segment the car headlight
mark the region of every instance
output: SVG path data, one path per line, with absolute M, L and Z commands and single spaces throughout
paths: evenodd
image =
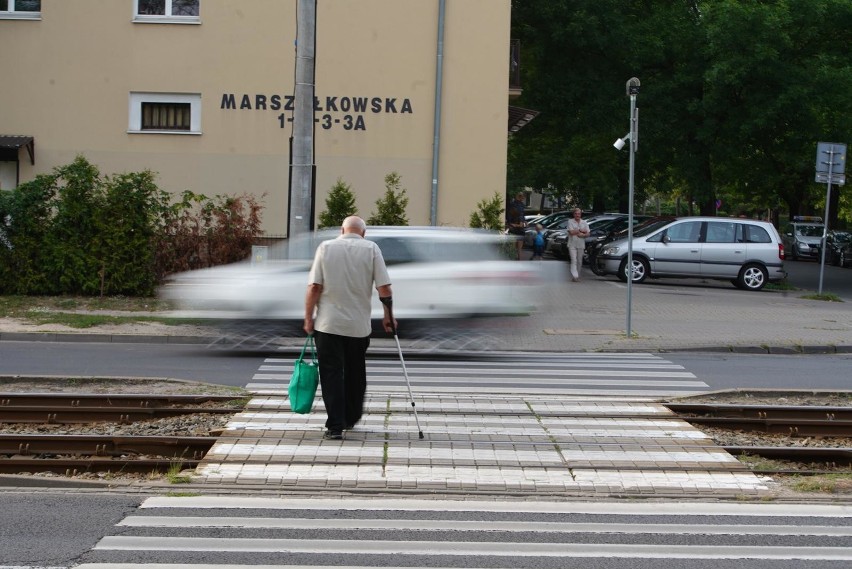
M 798 249 L 807 250 L 811 247 L 806 243 L 802 242 L 797 242 Z
M 618 254 L 619 248 L 620 247 L 607 247 L 603 249 L 602 254 L 606 256 L 613 256 Z

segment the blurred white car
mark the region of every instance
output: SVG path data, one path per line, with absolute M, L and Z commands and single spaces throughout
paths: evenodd
M 462 320 L 477 317 L 527 314 L 532 308 L 540 273 L 533 264 L 507 260 L 505 237 L 494 233 L 465 229 L 426 227 L 368 227 L 366 237 L 380 245 L 391 278 L 394 296 L 393 312 L 400 325 L 400 335 L 414 326 L 403 326 L 403 321 L 426 320 L 433 323 L 446 320 Z M 271 247 L 264 262 L 247 261 L 172 275 L 160 289 L 160 297 L 173 303 L 175 317 L 224 321 L 274 321 L 281 332 L 300 330 L 303 317 L 308 274 L 316 248 L 321 241 L 337 237 L 341 233 L 337 229 L 318 232 Z M 380 330 L 383 310 L 374 292 L 372 314 L 374 330 Z

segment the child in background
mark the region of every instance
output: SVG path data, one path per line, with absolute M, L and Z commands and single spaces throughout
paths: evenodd
M 543 227 L 540 223 L 535 225 L 536 232 L 533 243 L 533 254 L 530 260 L 535 260 L 538 258 L 540 261 L 543 257 L 544 249 L 545 242 L 543 232 Z

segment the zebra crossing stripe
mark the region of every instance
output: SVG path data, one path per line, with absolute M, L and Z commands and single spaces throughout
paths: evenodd
M 468 377 L 478 375 L 493 377 L 502 376 L 514 377 L 529 376 L 533 377 L 550 376 L 596 376 L 619 377 L 643 377 L 696 378 L 691 372 L 681 372 L 633 371 L 587 369 L 579 370 L 555 369 L 526 369 L 510 370 L 503 367 L 498 367 L 485 369 L 481 368 L 434 367 L 422 368 L 414 368 L 406 364 L 406 369 L 414 376 L 421 377 L 425 375 L 456 375 L 462 377 Z M 367 373 L 380 374 L 390 372 L 398 376 L 399 364 L 395 366 L 381 367 L 367 367 Z M 260 365 L 259 371 L 280 371 L 289 376 L 292 371 L 293 367 Z
M 704 559 L 755 559 L 852 561 L 852 550 L 848 548 L 733 546 L 614 544 L 501 542 L 410 541 L 377 540 L 326 540 L 308 541 L 301 539 L 218 538 L 122 536 L 106 536 L 95 546 L 95 550 L 207 552 L 338 554 L 360 554 L 454 556 L 564 557 L 581 558 Z
M 288 518 L 221 517 L 181 516 L 175 517 L 153 516 L 131 516 L 120 522 L 118 526 L 158 528 L 226 528 L 249 529 L 316 530 L 340 530 L 411 531 L 415 532 L 436 531 L 456 531 L 471 532 L 494 531 L 514 533 L 532 532 L 543 533 L 588 533 L 710 535 L 839 536 L 844 537 L 852 536 L 852 526 L 745 525 L 727 524 L 721 525 L 705 524 L 687 525 L 683 524 L 575 523 L 507 521 L 474 521 L 407 519 L 380 520 L 370 519 L 322 519 Z
M 354 511 L 376 511 L 391 510 L 395 511 L 521 513 L 548 514 L 588 514 L 666 516 L 716 516 L 852 518 L 852 505 L 838 504 L 809 504 L 710 502 L 675 502 L 643 503 L 599 500 L 568 502 L 545 501 L 525 502 L 504 502 L 485 500 L 443 500 L 396 498 L 346 498 L 340 499 L 219 496 L 189 496 L 175 497 L 156 496 L 145 499 L 139 509 L 247 509 L 333 511 L 339 510 Z

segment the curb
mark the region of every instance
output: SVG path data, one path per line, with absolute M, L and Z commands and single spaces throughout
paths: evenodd
M 0 341 L 57 342 L 80 343 L 122 343 L 208 346 L 216 342 L 218 338 L 202 336 L 177 336 L 118 334 L 97 334 L 54 332 L 0 332 Z M 614 352 L 621 353 L 646 352 L 659 353 L 688 352 L 754 354 L 773 354 L 788 355 L 805 354 L 809 355 L 832 354 L 852 354 L 852 345 L 772 345 L 762 344 L 754 346 L 711 346 L 665 347 L 644 346 L 640 347 L 611 349 L 601 348 L 579 350 L 579 352 L 600 353 Z M 276 346 L 280 351 L 297 350 L 301 347 L 295 344 Z M 463 351 L 454 351 L 449 353 L 455 356 L 476 355 L 479 352 Z M 527 349 L 520 349 L 506 354 L 514 354 L 518 352 L 538 352 L 543 350 Z M 411 354 L 419 352 L 428 353 L 424 350 L 413 350 Z M 255 351 L 271 351 L 269 347 Z

